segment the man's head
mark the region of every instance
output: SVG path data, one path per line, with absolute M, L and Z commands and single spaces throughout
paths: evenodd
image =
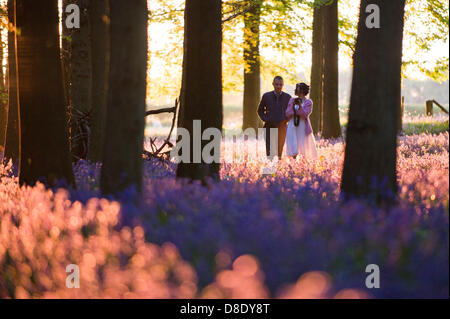
M 284 85 L 284 81 L 282 77 L 280 76 L 276 76 L 273 81 L 273 86 L 276 93 L 279 94 L 281 93 Z

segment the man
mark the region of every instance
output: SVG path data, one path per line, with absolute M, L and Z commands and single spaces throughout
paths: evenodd
M 277 153 L 279 160 L 282 155 L 286 137 L 286 131 L 288 122 L 285 115 L 288 104 L 291 98 L 291 96 L 283 91 L 284 81 L 281 76 L 276 76 L 273 81 L 274 91 L 265 93 L 262 98 L 258 108 L 258 114 L 260 118 L 264 123 L 266 146 L 266 153 L 268 157 L 272 157 L 274 155 L 270 153 L 270 128 L 276 128 L 278 133 L 278 153 Z

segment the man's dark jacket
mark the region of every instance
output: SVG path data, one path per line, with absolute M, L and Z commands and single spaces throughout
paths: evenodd
M 262 98 L 257 111 L 260 118 L 265 123 L 264 127 L 276 127 L 282 122 L 287 120 L 285 113 L 289 102 L 292 96 L 284 92 L 281 92 L 280 97 L 276 95 L 275 91 L 271 91 L 264 94 Z

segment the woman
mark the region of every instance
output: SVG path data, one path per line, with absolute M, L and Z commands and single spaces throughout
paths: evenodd
M 289 121 L 286 136 L 286 147 L 287 145 L 286 155 L 296 158 L 299 153 L 306 158 L 316 159 L 318 158 L 316 146 L 312 128 L 310 122 L 309 117 L 312 111 L 313 104 L 311 100 L 305 97 L 309 94 L 309 86 L 304 83 L 300 83 L 296 85 L 295 94 L 298 98 L 291 98 L 286 111 L 286 117 Z

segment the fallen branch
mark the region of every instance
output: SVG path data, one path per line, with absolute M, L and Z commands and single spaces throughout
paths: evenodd
M 176 117 L 179 104 L 179 100 L 177 98 L 175 101 L 175 106 L 170 108 L 164 108 L 156 110 L 147 111 L 145 116 L 154 115 L 164 113 L 173 113 L 171 128 L 169 132 L 168 137 L 164 140 L 163 144 L 159 147 L 156 146 L 156 138 L 150 138 L 150 145 L 153 151 L 151 152 L 144 150 L 144 154 L 148 157 L 158 158 L 161 161 L 167 161 L 170 157 L 170 150 L 162 153 L 162 150 L 167 146 L 173 149 L 174 145 L 170 141 L 171 136 L 175 126 Z M 167 159 L 162 158 L 165 156 Z
M 169 108 L 164 108 L 156 110 L 151 110 L 146 112 L 145 116 L 155 115 L 163 113 L 176 113 L 177 106 Z M 177 101 L 176 103 L 178 103 Z

